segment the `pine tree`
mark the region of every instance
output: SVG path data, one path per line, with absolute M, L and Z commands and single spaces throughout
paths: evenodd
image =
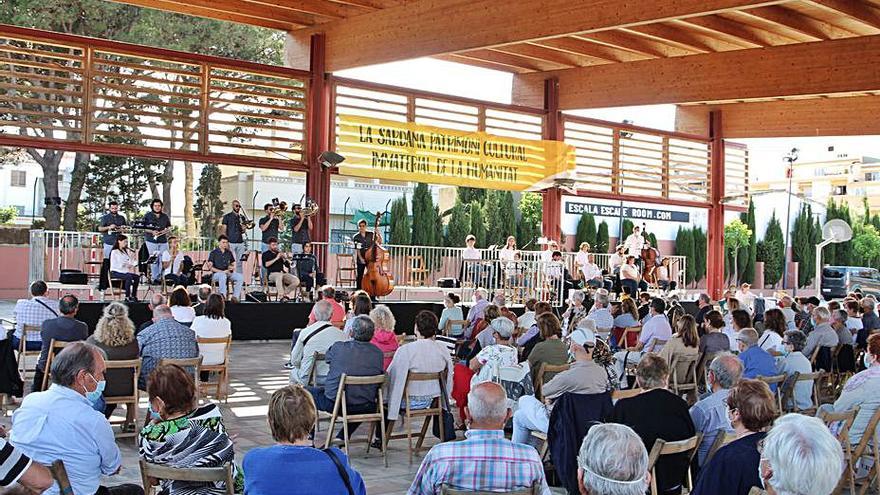
M 487 232 L 485 219 L 483 210 L 479 203 L 475 202 L 470 203 L 471 233 L 476 237 L 476 248 L 484 248 L 488 245 L 486 243 L 487 241 L 486 236 Z
M 601 221 L 597 228 L 596 241 L 593 247 L 592 252 L 599 253 L 609 253 L 609 234 L 608 225 L 605 221 Z
M 592 247 L 596 244 L 596 227 L 594 214 L 585 212 L 581 214 L 577 227 L 575 242 L 575 248 L 578 249 L 582 242 L 587 242 Z
M 446 246 L 453 247 L 464 247 L 466 237 L 471 231 L 471 220 L 466 205 L 463 204 L 458 198 L 451 212 L 450 219 L 447 227 Z
M 214 164 L 208 164 L 203 167 L 196 192 L 196 201 L 194 206 L 195 214 L 199 221 L 201 237 L 216 238 L 219 231 L 219 222 L 223 214 L 224 208 L 224 202 L 220 200 L 221 182 L 221 172 L 218 166 Z
M 434 213 L 434 208 L 432 196 L 427 184 L 419 183 L 414 189 L 412 201 L 412 228 L 411 245 L 416 246 L 433 246 L 435 241 L 436 233 L 436 223 L 433 217 Z
M 392 202 L 390 214 L 390 237 L 387 243 L 397 245 L 407 245 L 411 240 L 410 221 L 408 213 L 407 200 L 405 196 L 396 199 Z

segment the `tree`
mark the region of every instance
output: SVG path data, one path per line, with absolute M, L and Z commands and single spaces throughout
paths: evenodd
M 594 214 L 583 212 L 580 217 L 577 227 L 575 239 L 575 247 L 579 249 L 580 243 L 587 242 L 592 248 L 596 243 L 596 226 Z
M 791 234 L 791 238 L 792 260 L 799 263 L 798 268 L 798 287 L 804 287 L 810 284 L 815 274 L 815 238 L 814 225 L 811 206 L 805 203 L 801 208 L 798 215 L 795 219 Z
M 695 280 L 696 271 L 694 264 L 695 253 L 693 231 L 689 228 L 685 228 L 679 227 L 676 235 L 675 246 L 675 254 L 686 258 L 685 284 L 690 286 Z
M 487 234 L 486 224 L 483 210 L 480 204 L 476 202 L 472 202 L 470 205 L 470 211 L 471 225 L 470 232 L 476 237 L 476 247 L 483 248 L 487 246 L 486 232 Z
M 608 224 L 603 220 L 598 226 L 597 230 L 595 246 L 594 244 L 593 248 L 593 252 L 598 253 L 608 253 L 609 249 L 609 235 Z
M 8 207 L 0 208 L 0 224 L 7 224 L 11 222 L 17 217 L 18 211 L 16 207 L 12 206 Z
M 737 284 L 739 280 L 738 263 L 738 257 L 741 249 L 748 246 L 752 233 L 748 226 L 739 219 L 736 219 L 726 225 L 725 224 L 724 233 L 725 248 L 733 255 L 732 266 L 734 269 L 732 280 Z
M 208 164 L 203 167 L 196 192 L 196 200 L 194 208 L 195 214 L 199 220 L 201 237 L 216 238 L 219 231 L 219 222 L 223 215 L 224 207 L 224 202 L 220 200 L 221 178 L 221 173 L 219 167 L 214 164 Z
M 484 213 L 486 214 L 486 241 L 487 245 L 496 244 L 501 244 L 503 235 L 501 229 L 499 212 L 500 212 L 501 191 L 491 190 L 486 192 L 485 199 L 482 204 Z
M 436 222 L 434 218 L 435 211 L 430 190 L 426 184 L 422 183 L 418 183 L 414 190 L 412 200 L 412 228 L 411 245 L 416 246 L 433 246 L 437 237 L 436 228 Z
M 465 204 L 476 202 L 482 203 L 485 201 L 487 194 L 487 190 L 479 188 L 459 187 L 457 189 L 457 197 Z
M 694 278 L 695 282 L 698 282 L 706 276 L 707 270 L 707 237 L 701 227 L 692 227 L 692 234 L 694 246 Z
M 525 249 L 534 250 L 538 250 L 540 246 L 538 246 L 536 240 L 542 233 L 541 229 L 543 210 L 542 211 L 543 198 L 541 194 L 529 192 L 522 195 L 519 202 L 520 218 L 517 228 L 517 237 L 520 247 L 529 246 Z
M 450 214 L 450 218 L 447 227 L 446 245 L 450 247 L 461 247 L 465 245 L 465 240 L 467 236 L 471 231 L 471 220 L 466 205 L 462 203 L 458 198 Z
M 497 214 L 499 218 L 499 229 L 501 234 L 500 243 L 504 244 L 508 236 L 516 236 L 517 232 L 516 220 L 513 195 L 511 191 L 502 191 L 500 194 L 499 210 Z
M 622 229 L 621 238 L 617 241 L 622 244 L 631 233 L 633 232 L 634 224 L 630 219 L 624 219 L 622 223 Z
M 390 213 L 390 234 L 388 244 L 405 245 L 409 243 L 411 238 L 410 225 L 406 195 L 396 199 L 392 203 Z
M 855 248 L 861 255 L 864 266 L 871 267 L 876 267 L 880 261 L 880 235 L 877 230 L 873 225 L 866 225 L 858 235 L 854 238 L 853 243 Z
M 754 204 L 750 199 L 747 212 L 740 215 L 741 221 L 747 226 L 751 233 L 748 243 L 737 252 L 738 262 L 737 268 L 741 282 L 751 284 L 754 280 L 754 276 L 756 256 L 756 246 L 757 240 L 755 222 L 755 209 Z
M 785 260 L 784 237 L 780 223 L 776 216 L 774 210 L 767 225 L 763 239 L 758 250 L 758 255 L 757 259 L 764 263 L 764 267 L 763 272 L 765 285 L 775 286 L 780 280 L 783 274 Z

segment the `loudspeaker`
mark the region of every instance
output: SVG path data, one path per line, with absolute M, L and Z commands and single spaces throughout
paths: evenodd
M 446 277 L 437 279 L 438 286 L 441 288 L 460 288 L 460 282 L 457 278 L 449 277 Z
M 88 275 L 79 270 L 62 269 L 59 277 L 59 281 L 61 284 L 78 285 L 86 285 L 88 282 Z

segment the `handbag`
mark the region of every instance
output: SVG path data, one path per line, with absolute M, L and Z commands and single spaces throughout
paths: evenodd
M 439 418 L 443 423 L 443 438 L 440 437 L 440 431 L 438 419 L 436 416 L 432 422 L 432 434 L 442 442 L 452 441 L 456 439 L 454 418 L 450 410 L 449 402 L 446 390 L 445 378 L 441 382 L 441 388 L 440 401 L 442 408 L 441 418 Z

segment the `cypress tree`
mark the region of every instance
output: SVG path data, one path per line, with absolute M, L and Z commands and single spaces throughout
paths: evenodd
M 823 248 L 823 261 L 830 265 L 835 265 L 839 264 L 838 259 L 838 251 L 842 251 L 842 249 L 839 250 L 837 244 L 832 243 Z M 836 203 L 833 199 L 829 198 L 826 208 L 826 221 L 839 218 L 842 212 L 838 207 Z
M 701 227 L 695 227 L 692 229 L 692 233 L 694 240 L 694 254 L 695 276 L 695 281 L 698 282 L 706 276 L 707 268 L 707 238 Z
M 685 228 L 679 227 L 676 235 L 675 244 L 675 255 L 686 257 L 685 284 L 689 285 L 694 282 L 696 273 L 694 256 L 695 254 L 695 248 L 693 231 L 689 228 Z
M 223 215 L 223 202 L 220 198 L 221 184 L 221 172 L 218 166 L 214 164 L 208 164 L 202 169 L 198 187 L 196 189 L 196 201 L 194 207 L 195 216 L 199 219 L 200 228 L 200 232 L 203 237 L 216 238 L 219 231 L 219 222 Z
M 483 209 L 478 202 L 472 202 L 470 205 L 470 211 L 471 225 L 470 232 L 476 237 L 476 248 L 485 248 L 487 245 L 487 232 Z
M 591 247 L 595 245 L 596 241 L 596 229 L 595 218 L 592 214 L 584 212 L 580 217 L 577 228 L 575 242 L 575 248 L 579 249 L 580 244 L 584 242 L 589 243 Z
M 516 236 L 517 229 L 513 194 L 509 191 L 502 191 L 500 201 L 500 206 L 498 214 L 500 218 L 499 222 L 501 237 L 501 244 L 505 243 L 508 236 Z
M 537 250 L 540 248 L 535 241 L 541 235 L 542 215 L 542 204 L 543 200 L 542 195 L 530 192 L 522 195 L 519 202 L 520 219 L 517 225 L 517 236 L 519 247 L 531 250 Z
M 412 200 L 412 239 L 411 244 L 415 246 L 433 246 L 436 235 L 436 225 L 433 216 L 434 211 L 433 202 L 430 191 L 427 185 L 423 183 L 419 183 L 415 187 Z
M 500 210 L 500 191 L 490 190 L 486 193 L 483 205 L 483 212 L 486 217 L 486 241 L 487 245 L 496 244 L 500 244 L 502 235 L 501 230 L 499 210 Z
M 775 286 L 781 280 L 784 268 L 785 257 L 784 248 L 784 235 L 779 221 L 775 215 L 775 209 L 767 225 L 759 254 L 760 261 L 764 262 L 764 269 L 763 269 L 765 285 Z
M 446 245 L 450 247 L 463 247 L 465 244 L 465 238 L 471 231 L 471 220 L 466 206 L 458 198 L 450 215 L 450 219 L 447 228 Z
M 407 245 L 411 241 L 410 222 L 408 214 L 407 199 L 403 196 L 394 200 L 391 205 L 390 236 L 388 243 L 398 245 Z
M 434 243 L 431 245 L 438 247 L 443 245 L 445 237 L 444 232 L 444 226 L 442 218 L 439 210 L 439 206 L 435 204 L 433 211 L 433 218 L 435 226 L 435 230 Z
M 752 283 L 754 279 L 755 264 L 756 258 L 756 246 L 757 240 L 755 224 L 755 213 L 754 204 L 750 199 L 747 213 L 741 215 L 741 221 L 751 230 L 751 235 L 748 244 L 739 250 L 738 255 L 738 271 L 740 281 L 744 283 Z
M 609 235 L 608 224 L 603 220 L 598 226 L 597 230 L 595 246 L 594 244 L 592 251 L 596 253 L 609 253 Z
M 622 225 L 622 237 L 618 241 L 621 245 L 625 241 L 628 236 L 632 233 L 634 226 L 633 222 L 629 219 L 624 219 Z

